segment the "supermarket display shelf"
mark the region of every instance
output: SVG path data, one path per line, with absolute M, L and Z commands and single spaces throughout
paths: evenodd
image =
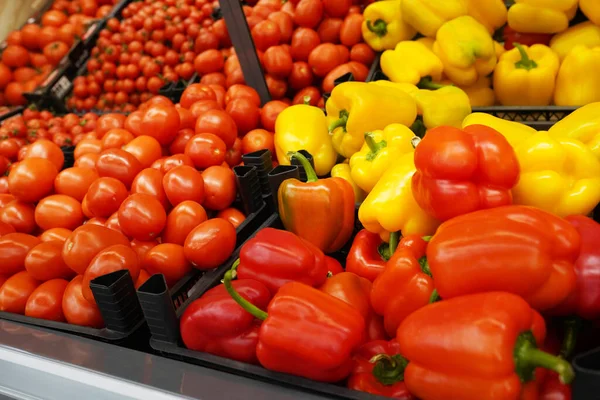
M 291 400 L 296 399 L 317 400 L 326 398 L 296 391 L 205 368 L 66 334 L 6 321 L 0 321 L 0 399 L 39 400 L 63 400 L 67 399 L 110 400 L 141 399 L 146 400 L 196 399 L 207 400 L 267 399 L 274 400 Z

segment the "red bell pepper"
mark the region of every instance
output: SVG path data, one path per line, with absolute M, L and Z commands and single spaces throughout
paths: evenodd
M 371 303 L 376 313 L 384 317 L 384 324 L 386 331 L 390 337 L 394 337 L 397 329 L 403 319 L 416 310 L 428 304 L 434 294 L 434 283 L 425 258 L 427 244 L 424 239 L 416 235 L 412 235 L 403 238 L 387 264 L 383 272 L 375 279 L 371 293 Z
M 481 125 L 471 125 L 462 130 L 451 127 L 439 127 L 429 130 L 416 148 L 414 156 L 416 171 L 412 178 L 412 190 L 415 200 L 425 212 L 442 221 L 477 210 L 512 204 L 511 188 L 518 182 L 520 170 L 515 152 L 504 136 L 492 128 Z
M 575 288 L 575 274 L 573 265 L 578 256 L 580 247 L 580 236 L 574 227 L 565 220 L 541 210 L 523 206 L 507 206 L 493 209 L 480 211 L 457 217 L 442 224 L 431 240 L 427 249 L 427 259 L 438 292 L 443 300 L 467 294 L 491 291 L 505 291 L 520 295 L 535 309 L 541 311 L 549 310 L 564 301 Z
M 350 272 L 342 272 L 338 274 L 328 278 L 320 288 L 324 292 L 329 294 L 351 305 L 359 311 L 365 320 L 365 336 L 368 341 L 381 339 L 382 340 L 387 338 L 383 325 L 383 319 L 378 315 L 374 313 L 370 303 L 370 295 L 372 287 L 372 283 L 367 279 Z
M 285 229 L 294 233 L 312 243 L 323 251 L 329 253 L 341 249 L 351 237 L 354 228 L 355 212 L 355 200 L 353 188 L 346 180 L 336 177 L 323 179 L 319 179 L 309 161 L 300 153 L 295 152 L 290 155 L 299 160 L 306 173 L 307 179 L 306 183 L 293 178 L 283 181 L 278 191 L 278 199 L 279 213 Z
M 395 242 L 398 238 L 397 233 L 390 234 L 391 245 L 385 244 L 381 239 L 379 234 L 372 233 L 363 228 L 355 237 L 353 241 L 352 246 L 348 254 L 346 262 L 346 271 L 354 273 L 373 282 L 377 276 L 383 271 L 387 262 L 391 255 L 389 250 L 389 246 L 395 247 Z
M 360 312 L 347 303 L 317 289 L 299 282 L 288 282 L 279 289 L 267 307 L 268 314 L 252 304 L 239 295 L 231 284 L 237 265 L 225 274 L 224 284 L 231 297 L 246 310 L 263 322 L 259 331 L 256 353 L 260 364 L 267 369 L 288 373 L 323 382 L 337 382 L 347 377 L 350 373 L 353 365 L 351 355 L 356 348 L 364 342 L 365 322 Z
M 219 285 L 207 292 L 188 306 L 180 319 L 180 329 L 182 340 L 187 348 L 249 363 L 258 363 L 256 355 L 256 348 L 258 340 L 258 333 L 261 321 L 246 311 L 233 300 L 223 285 Z M 245 279 L 233 283 L 236 291 L 247 300 L 261 307 L 266 307 L 271 299 L 271 294 L 265 285 L 257 281 Z
M 254 279 L 264 284 L 273 294 L 286 283 L 292 281 L 298 281 L 311 286 L 319 286 L 324 283 L 328 273 L 329 262 L 322 251 L 311 243 L 290 232 L 271 228 L 266 228 L 261 230 L 251 239 L 244 244 L 240 252 L 240 264 L 237 274 L 240 279 Z
M 590 320 L 598 319 L 600 316 L 600 224 L 587 217 L 581 216 L 570 216 L 565 219 L 579 232 L 581 239 L 581 248 L 579 256 L 575 262 L 574 267 L 576 278 L 576 289 L 569 295 L 567 299 L 555 309 L 550 311 L 554 315 L 568 315 L 575 314 L 583 318 Z
M 517 43 L 528 46 L 531 46 L 535 44 L 543 44 L 548 46 L 553 35 L 552 34 L 530 33 L 523 33 L 513 30 L 510 26 L 506 25 L 503 30 L 503 35 L 504 47 L 506 50 L 510 50 L 514 48 L 514 43 Z
M 571 400 L 572 396 L 572 392 L 571 385 L 562 383 L 559 378 L 559 375 L 554 372 L 549 372 L 541 385 L 539 393 L 538 400 Z
M 562 382 L 569 383 L 574 379 L 573 369 L 567 361 L 537 349 L 537 343 L 543 343 L 545 332 L 545 322 L 520 296 L 504 292 L 489 292 L 464 296 L 427 305 L 407 317 L 398 328 L 397 337 L 401 352 L 410 362 L 405 370 L 404 378 L 409 391 L 419 398 L 429 400 L 446 400 L 450 399 L 473 400 L 489 399 L 500 400 L 518 400 L 525 385 L 535 378 L 535 368 L 540 367 L 556 371 Z
M 400 355 L 400 346 L 398 342 L 394 340 L 388 342 L 383 340 L 375 340 L 364 344 L 355 351 L 353 358 L 355 364 L 346 386 L 351 389 L 387 397 L 404 400 L 412 400 L 416 399 L 408 390 L 404 382 L 404 370 L 408 363 L 406 359 Z

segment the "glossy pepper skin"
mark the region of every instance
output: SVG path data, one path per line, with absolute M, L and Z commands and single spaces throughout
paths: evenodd
M 351 185 L 354 192 L 355 198 L 355 203 L 362 203 L 367 194 L 356 184 L 352 178 L 351 174 L 350 165 L 347 163 L 341 163 L 334 166 L 331 171 L 331 176 L 341 178 L 347 181 Z
M 600 27 L 589 20 L 570 27 L 570 28 L 565 31 L 557 34 L 553 36 L 549 43 L 551 48 L 559 57 L 561 62 L 576 45 L 583 45 L 592 48 L 600 46 Z M 583 4 L 582 0 L 579 1 Z
M 380 61 L 382 70 L 391 82 L 400 83 L 408 83 L 416 85 L 425 77 L 430 77 L 434 81 L 440 81 L 442 77 L 443 67 L 442 61 L 426 45 L 419 41 L 402 41 L 396 45 L 393 50 L 387 50 L 382 53 Z
M 576 281 L 574 266 L 580 250 L 580 236 L 576 229 L 564 219 L 532 207 L 516 206 L 507 206 L 487 210 L 483 210 L 460 216 L 443 223 L 431 240 L 427 249 L 427 259 L 438 292 L 443 300 L 474 293 L 500 290 L 520 295 L 534 308 L 539 311 L 550 310 L 563 302 L 574 290 Z
M 271 228 L 264 228 L 242 246 L 240 253 L 240 263 L 237 274 L 240 279 L 251 279 L 261 282 L 273 293 L 286 283 L 292 281 L 298 281 L 314 287 L 322 285 L 325 281 L 329 270 L 327 261 L 322 251 L 310 242 L 290 232 Z
M 370 295 L 372 286 L 371 282 L 367 279 L 350 272 L 342 272 L 338 274 L 330 277 L 326 281 L 319 289 L 324 292 L 345 302 L 358 310 L 363 317 L 365 322 L 365 337 L 367 341 L 374 340 L 383 340 L 387 338 L 383 325 L 383 319 L 378 315 L 374 313 L 370 303 Z
M 368 45 L 375 51 L 382 51 L 388 49 L 393 49 L 400 41 L 413 39 L 417 31 L 409 25 L 402 19 L 401 12 L 401 5 L 404 0 L 388 0 L 390 1 L 371 3 L 365 8 L 363 14 L 364 19 L 361 28 L 363 38 Z
M 566 217 L 566 220 L 577 230 L 581 237 L 581 248 L 579 256 L 575 262 L 574 267 L 576 278 L 576 289 L 557 308 L 550 311 L 554 315 L 570 315 L 575 314 L 583 318 L 590 320 L 594 320 L 600 317 L 600 262 L 600 224 L 588 217 L 578 215 Z
M 490 34 L 492 34 L 498 29 L 505 25 L 507 18 L 507 9 L 503 0 L 465 0 L 467 4 L 468 14 L 484 25 Z
M 222 284 L 211 289 L 188 306 L 185 310 L 180 320 L 180 330 L 182 339 L 186 347 L 192 350 L 204 352 L 244 362 L 257 364 L 256 347 L 258 340 L 258 333 L 261 322 L 238 305 L 230 296 Z M 260 307 L 266 307 L 270 301 L 272 296 L 266 286 L 256 280 L 244 279 L 233 283 L 235 289 L 247 300 Z
M 420 90 L 412 93 L 417 105 L 417 113 L 422 119 L 424 126 L 428 129 L 444 126 L 460 127 L 464 118 L 471 113 L 471 105 L 468 95 L 459 87 L 452 85 L 444 85 L 431 82 L 429 78 L 424 78 L 419 84 Z
M 547 132 L 539 132 L 530 137 L 515 148 L 521 169 L 521 174 L 519 182 L 513 189 L 513 203 L 537 207 L 562 217 L 570 215 L 588 215 L 600 201 L 600 162 L 586 145 L 574 139 L 560 138 L 552 138 Z
M 283 372 L 323 382 L 337 382 L 347 377 L 350 373 L 353 365 L 351 357 L 352 352 L 364 341 L 365 324 L 362 315 L 352 306 L 322 291 L 298 282 L 290 282 L 281 287 L 270 302 L 266 313 L 241 297 L 231 285 L 236 267 L 235 263 L 231 270 L 225 274 L 224 285 L 231 296 L 246 310 L 263 322 L 260 329 L 256 351 L 257 358 L 262 366 L 273 371 Z
M 331 139 L 334 147 L 338 153 L 347 158 L 351 156 L 360 149 L 364 141 L 364 133 L 384 128 L 393 123 L 398 123 L 409 126 L 413 123 L 416 117 L 416 103 L 409 95 L 402 91 L 389 87 L 384 87 L 380 85 L 372 85 L 362 82 L 345 82 L 335 87 L 326 103 L 326 108 L 329 131 L 333 135 Z
M 590 21 L 597 25 L 600 25 L 600 4 L 593 0 L 579 0 L 579 6 L 581 10 Z
M 492 88 L 492 80 L 488 77 L 483 76 L 479 78 L 473 85 L 459 87 L 464 91 L 468 97 L 470 105 L 469 110 L 471 106 L 472 107 L 484 107 L 493 106 L 496 102 L 495 94 Z M 461 125 L 457 126 L 460 127 Z
M 382 253 L 384 243 L 379 234 L 373 233 L 365 229 L 356 234 L 346 260 L 346 271 L 351 272 L 357 275 L 365 278 L 372 282 L 384 270 L 387 260 Z M 390 254 L 387 255 L 389 260 Z
M 497 60 L 494 42 L 490 34 L 485 27 L 471 16 L 466 15 L 454 19 L 444 24 L 437 32 L 433 50 L 443 63 L 445 75 L 456 84 L 460 86 L 468 86 L 474 84 L 480 77 L 489 75 L 494 69 Z
M 336 163 L 337 159 L 337 154 L 332 145 L 330 136 L 327 130 L 327 121 L 321 109 L 311 106 L 302 104 L 288 107 L 280 113 L 276 120 L 274 140 L 278 162 L 283 165 L 289 165 L 290 162 L 287 156 L 287 152 L 294 151 L 305 150 L 310 153 L 313 157 L 315 168 L 318 175 L 323 176 L 328 174 Z
M 537 44 L 530 47 L 516 43 L 515 48 L 504 53 L 499 60 L 494 73 L 494 88 L 497 100 L 503 105 L 542 106 L 548 105 L 552 102 L 556 78 L 560 64 L 559 58 L 548 46 Z
M 555 124 L 548 130 L 548 134 L 555 139 L 561 137 L 574 139 L 584 143 L 600 161 L 600 102 L 596 102 L 584 106 L 576 110 Z
M 503 135 L 510 144 L 511 146 L 515 147 L 538 132 L 535 129 L 526 125 L 517 122 L 505 120 L 486 113 L 472 113 L 463 120 L 462 127 L 464 129 L 469 126 L 474 125 L 484 125 L 494 129 Z
M 358 217 L 364 228 L 373 233 L 381 235 L 387 232 L 394 232 L 401 231 L 405 235 L 416 234 L 429 235 L 435 232 L 439 222 L 425 212 L 416 202 L 411 189 L 411 178 L 415 172 L 414 153 L 409 153 L 396 160 L 392 166 L 385 172 L 361 205 L 359 209 Z
M 414 149 L 412 141 L 414 134 L 409 128 L 401 124 L 392 124 L 387 126 L 383 129 L 365 133 L 365 142 L 360 151 L 354 154 L 350 159 L 350 166 L 352 179 L 362 190 L 368 193 L 372 190 L 376 183 L 393 162 L 402 155 L 408 153 L 412 153 Z
M 509 8 L 507 18 L 509 27 L 518 32 L 529 33 L 544 33 L 549 34 L 558 33 L 564 31 L 568 28 L 569 22 L 574 16 L 577 10 L 578 0 L 562 0 L 541 2 L 538 0 L 519 0 Z
M 415 151 L 416 172 L 412 178 L 412 190 L 416 201 L 421 208 L 438 220 L 444 221 L 457 216 L 481 209 L 486 209 L 511 204 L 512 198 L 510 190 L 519 181 L 519 165 L 514 151 L 506 139 L 494 129 L 481 125 L 472 125 L 462 130 L 450 127 L 442 127 L 431 129 L 417 147 Z
M 457 17 L 467 14 L 468 10 L 467 6 L 463 0 L 450 0 L 441 2 L 434 0 L 404 0 L 402 3 L 402 16 L 407 23 L 411 25 L 420 33 L 425 36 L 431 37 L 435 37 L 438 30 L 444 23 Z
M 356 350 L 353 357 L 354 365 L 351 376 L 348 379 L 347 386 L 351 389 L 387 397 L 396 399 L 407 400 L 413 400 L 417 399 L 408 391 L 403 381 L 404 371 L 408 362 L 400 353 L 400 347 L 397 341 L 376 340 L 365 343 Z
M 534 378 L 535 367 L 549 368 L 559 372 L 562 381 L 571 383 L 575 374 L 568 362 L 538 349 L 536 343 L 543 343 L 545 332 L 545 323 L 541 316 L 517 295 L 503 292 L 489 292 L 446 300 L 425 306 L 407 317 L 399 327 L 396 339 L 400 344 L 401 353 L 409 360 L 404 376 L 408 390 L 421 400 L 445 400 L 450 399 L 473 400 L 519 400 L 524 386 Z
M 393 253 L 382 273 L 375 279 L 371 293 L 371 302 L 376 313 L 383 316 L 385 328 L 389 336 L 394 337 L 400 323 L 413 312 L 426 305 L 431 301 L 435 286 L 425 258 L 427 243 L 418 235 L 410 235 L 403 238 L 400 243 L 397 250 Z
M 564 59 L 559 70 L 557 78 L 554 99 L 555 104 L 561 106 L 581 106 L 595 102 L 600 101 L 600 76 L 597 74 L 590 74 L 589 71 L 598 71 L 600 68 L 600 46 L 592 49 L 582 45 L 577 45 L 568 54 Z
M 286 230 L 294 233 L 327 253 L 339 250 L 350 238 L 354 227 L 355 211 L 354 192 L 351 185 L 343 179 L 337 178 L 318 179 L 308 160 L 301 153 L 293 153 L 291 157 L 296 157 L 301 163 L 306 172 L 307 182 L 302 182 L 297 179 L 287 179 L 280 186 L 278 192 L 278 203 L 280 217 Z

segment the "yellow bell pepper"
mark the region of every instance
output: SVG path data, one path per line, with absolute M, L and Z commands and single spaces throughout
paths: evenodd
M 411 141 L 415 136 L 413 132 L 406 126 L 399 124 L 391 124 L 381 130 L 365 133 L 365 142 L 360 151 L 354 154 L 350 159 L 350 163 L 351 177 L 356 184 L 367 193 L 371 191 L 380 178 L 393 162 L 406 153 L 411 153 L 415 150 Z
M 596 0 L 579 0 L 579 7 L 585 16 L 596 25 L 600 25 L 600 3 Z
M 508 24 L 514 31 L 525 33 L 548 33 L 548 34 L 561 32 L 567 29 L 569 24 L 569 20 L 573 18 L 577 9 L 577 4 L 578 0 L 516 0 L 516 4 L 512 5 L 508 11 Z
M 515 48 L 507 52 L 500 58 L 494 73 L 494 91 L 499 103 L 503 105 L 528 106 L 543 106 L 548 105 L 552 102 L 556 78 L 560 64 L 558 56 L 547 46 L 540 44 L 535 44 L 530 47 L 514 43 Z
M 496 64 L 496 55 L 494 41 L 485 27 L 470 16 L 462 16 L 445 23 L 437 32 L 434 52 L 442 61 L 445 75 L 456 84 L 460 86 L 469 86 L 475 83 L 480 76 L 487 76 L 493 71 Z
M 416 30 L 406 23 L 404 21 L 401 16 L 401 5 L 403 0 L 389 0 L 372 3 L 366 7 L 363 13 L 364 19 L 361 28 L 364 41 L 375 51 L 382 51 L 388 49 L 393 49 L 400 41 L 412 39 L 416 34 Z
M 356 203 L 362 203 L 366 197 L 366 193 L 354 182 L 351 176 L 350 165 L 344 162 L 344 163 L 337 164 L 332 168 L 331 173 L 331 177 L 338 177 L 343 179 L 350 183 L 353 189 Z
M 496 41 L 494 41 L 494 46 L 497 60 L 498 59 L 506 52 L 504 45 Z
M 409 83 L 415 85 L 424 77 L 429 76 L 435 81 L 441 80 L 443 68 L 442 61 L 429 49 L 422 42 L 416 41 L 404 41 L 397 44 L 394 50 L 387 50 L 382 53 L 380 63 L 383 72 L 392 82 Z
M 476 83 L 470 86 L 460 87 L 467 95 L 469 99 L 471 107 L 484 107 L 493 106 L 495 103 L 495 96 L 494 91 L 492 88 L 492 80 L 488 77 L 484 76 L 480 77 Z
M 492 34 L 501 27 L 504 26 L 507 20 L 507 9 L 503 0 L 465 0 L 467 4 L 468 14 L 485 26 L 488 31 Z
M 412 176 L 416 170 L 414 163 L 414 152 L 410 152 L 395 160 L 379 180 L 359 208 L 358 218 L 367 231 L 385 236 L 385 232 L 394 232 L 401 231 L 406 235 L 413 234 L 430 235 L 434 233 L 439 223 L 420 208 L 413 197 L 411 185 Z
M 600 161 L 600 102 L 596 102 L 584 106 L 578 109 L 551 127 L 548 132 L 551 137 L 555 138 L 559 138 L 563 137 L 577 140 L 584 143 Z
M 414 41 L 419 42 L 425 45 L 429 50 L 433 51 L 433 45 L 435 42 L 435 38 L 426 37 L 422 37 Z
M 435 84 L 429 80 L 423 79 L 418 87 L 423 88 L 413 94 L 417 105 L 417 114 L 422 117 L 424 125 L 428 130 L 439 126 L 452 126 L 460 128 L 464 118 L 472 112 L 469 98 L 463 90 L 455 86 Z
M 388 124 L 397 123 L 409 126 L 415 121 L 417 110 L 415 100 L 405 92 L 396 88 L 359 82 L 345 82 L 335 87 L 326 103 L 326 108 L 329 132 L 333 134 L 332 140 L 335 150 L 347 159 L 361 148 L 364 142 L 364 133 L 385 128 Z
M 369 82 L 369 84 L 378 85 L 382 86 L 395 88 L 400 90 L 412 96 L 415 93 L 419 91 L 419 89 L 416 85 L 408 83 L 399 83 L 393 82 L 386 80 L 379 80 L 375 81 Z
M 566 56 L 559 70 L 554 97 L 555 104 L 561 106 L 580 106 L 595 102 L 600 101 L 600 73 L 600 46 L 592 49 L 582 45 L 578 45 Z
M 584 45 L 588 47 L 596 47 L 600 46 L 600 27 L 589 21 L 587 21 L 571 27 L 565 31 L 555 35 L 550 42 L 550 46 L 557 54 L 562 61 L 573 48 L 578 45 Z
M 436 0 L 404 0 L 402 4 L 402 16 L 405 22 L 409 24 L 424 36 L 431 37 L 435 37 L 438 30 L 444 23 L 457 17 L 467 14 L 468 10 L 467 6 L 463 0 L 446 0 L 442 1 Z
M 537 134 L 536 130 L 523 124 L 499 118 L 489 114 L 483 113 L 473 113 L 465 118 L 462 124 L 462 128 L 472 125 L 477 125 L 475 124 L 484 125 L 493 128 L 504 136 L 513 148 L 533 135 Z
M 532 206 L 545 210 L 561 217 L 572 215 L 588 215 L 600 201 L 600 162 L 590 150 L 582 143 L 574 139 L 560 138 L 554 139 L 546 132 L 539 132 L 528 139 L 515 148 L 521 171 L 519 183 L 513 189 L 513 203 Z
M 283 165 L 291 165 L 287 156 L 288 152 L 292 151 L 307 150 L 313 157 L 315 169 L 319 176 L 327 175 L 335 164 L 337 159 L 337 154 L 332 145 L 330 136 L 327 127 L 327 121 L 323 111 L 319 108 L 303 104 L 301 105 L 294 105 L 287 108 L 278 115 L 275 125 L 275 130 L 274 141 L 278 162 Z

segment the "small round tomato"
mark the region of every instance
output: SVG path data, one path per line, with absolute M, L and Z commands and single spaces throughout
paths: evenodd
M 239 99 L 234 99 L 227 104 L 226 111 L 233 119 L 238 129 L 238 135 L 241 136 L 258 127 L 260 119 L 260 110 L 249 98 L 237 98 Z
M 308 28 L 298 28 L 293 32 L 290 50 L 291 54 L 294 61 L 308 61 L 310 54 L 321 42 L 317 32 Z
M 122 149 L 109 149 L 103 151 L 100 155 L 96 164 L 96 168 L 100 177 L 111 177 L 119 180 L 124 183 L 126 187 L 130 187 L 136 175 L 143 169 L 142 165 L 134 155 Z
M 192 201 L 183 201 L 171 210 L 168 216 L 166 225 L 162 235 L 162 242 L 183 245 L 188 234 L 197 226 L 201 223 L 207 220 L 207 215 L 205 209 L 199 203 Z
M 211 133 L 221 138 L 225 144 L 227 148 L 232 147 L 237 136 L 238 129 L 232 117 L 226 112 L 222 110 L 209 110 L 197 119 L 195 129 L 196 134 L 205 133 Z
M 217 218 L 221 218 L 226 220 L 230 222 L 236 229 L 245 221 L 246 217 L 242 212 L 235 208 L 232 207 L 222 210 L 217 214 Z
M 85 197 L 85 200 L 88 208 L 92 215 L 105 218 L 117 211 L 123 201 L 127 198 L 128 194 L 127 188 L 125 186 L 122 182 L 114 178 L 108 177 L 102 177 L 92 183 Z
M 146 269 L 149 274 L 163 274 L 168 286 L 172 286 L 176 283 L 192 270 L 192 266 L 185 257 L 183 245 L 168 243 L 164 243 L 156 246 L 147 253 L 141 266 Z
M 68 168 L 60 172 L 55 179 L 54 184 L 55 193 L 69 196 L 81 202 L 85 196 L 91 184 L 100 177 L 95 169 L 79 167 L 71 167 L 73 168 Z
M 64 293 L 69 283 L 66 279 L 53 279 L 39 285 L 31 294 L 27 300 L 25 310 L 25 316 L 61 322 L 65 320 L 62 308 L 62 301 Z
M 182 202 L 188 200 L 195 201 L 201 204 L 204 199 L 204 184 L 202 174 L 192 167 L 183 165 L 169 170 L 165 175 L 163 179 L 163 186 L 170 203 L 174 206 L 176 206 Z
M 102 328 L 104 325 L 103 319 L 97 306 L 89 302 L 83 297 L 82 290 L 83 275 L 78 275 L 69 283 L 64 293 L 62 304 L 63 313 L 68 323 L 81 326 L 86 326 L 94 328 Z
M 17 68 L 24 67 L 28 65 L 30 61 L 30 57 L 28 51 L 23 47 L 19 45 L 8 45 L 4 50 L 2 54 L 2 62 L 7 66 L 13 68 Z
M 245 135 L 242 140 L 242 150 L 243 154 L 245 154 L 264 149 L 270 150 L 273 155 L 275 152 L 274 143 L 274 139 L 273 134 L 263 129 L 254 129 Z
M 216 100 L 216 96 L 214 91 L 206 85 L 202 84 L 191 84 L 186 88 L 182 94 L 180 101 L 181 107 L 188 109 L 196 102 L 202 100 Z
M 288 104 L 282 101 L 275 100 L 269 102 L 265 104 L 261 110 L 261 123 L 263 128 L 273 133 L 275 129 L 275 122 L 278 116 L 283 110 L 289 106 Z
M 313 84 L 314 76 L 312 70 L 310 66 L 307 62 L 302 61 L 294 62 L 289 78 L 290 87 L 296 90 L 300 90 Z
M 236 182 L 234 173 L 230 168 L 221 166 L 212 166 L 203 171 L 202 175 L 204 182 L 204 201 L 202 204 L 207 208 L 213 210 L 221 210 L 229 207 L 235 199 L 236 195 Z
M 24 262 L 28 252 L 38 244 L 40 243 L 40 240 L 34 236 L 21 233 L 10 233 L 0 237 L 0 274 L 12 275 L 24 269 Z
M 75 274 L 65 263 L 62 258 L 63 242 L 57 241 L 48 241 L 46 242 L 41 242 L 31 249 L 25 258 L 24 263 L 25 268 L 33 278 L 41 281 L 45 281 L 58 278 L 69 279 Z
M 73 232 L 69 229 L 63 228 L 54 228 L 46 231 L 42 233 L 39 237 L 42 242 L 57 241 L 63 244 L 71 234 Z M 89 224 L 91 220 L 87 222 Z M 62 245 L 61 250 L 62 252 Z
M 35 209 L 35 220 L 38 226 L 44 230 L 55 228 L 60 228 L 75 229 L 83 223 L 84 216 L 82 210 L 81 203 L 72 197 L 60 194 L 49 196 L 41 200 L 37 205 Z
M 140 265 L 136 252 L 128 244 L 119 244 L 108 247 L 100 251 L 90 262 L 83 275 L 82 286 L 82 293 L 84 298 L 90 303 L 95 304 L 95 299 L 89 286 L 92 280 L 96 278 L 116 271 L 128 269 L 132 279 L 135 283 L 139 275 Z
M 123 233 L 137 240 L 151 240 L 157 238 L 165 227 L 167 216 L 164 208 L 158 199 L 150 195 L 141 193 L 137 193 L 129 196 L 120 206 L 118 213 L 119 224 Z
M 185 154 L 190 157 L 197 169 L 204 169 L 214 165 L 221 165 L 225 159 L 226 151 L 226 146 L 223 140 L 217 135 L 210 133 L 199 133 L 192 137 L 185 146 Z
M 206 270 L 215 268 L 224 263 L 231 255 L 235 249 L 236 241 L 236 231 L 232 224 L 226 220 L 219 218 L 213 218 L 202 223 L 192 230 L 187 237 L 184 244 L 184 253 L 187 260 L 192 263 L 195 268 L 202 270 Z
M 62 60 L 64 56 L 66 56 L 69 51 L 69 46 L 64 43 L 59 41 L 55 41 L 46 45 L 43 49 L 43 53 L 50 65 L 55 66 Z
M 154 105 L 149 108 L 146 111 L 142 120 L 141 125 L 142 131 L 155 138 L 162 145 L 167 145 L 171 143 L 179 130 L 180 124 L 180 119 L 179 114 L 173 105 Z
M 146 168 L 139 173 L 134 180 L 131 187 L 131 194 L 140 193 L 147 194 L 156 198 L 165 208 L 170 205 L 163 187 L 162 182 L 165 175 L 160 171 L 153 168 Z
M 191 137 L 193 137 L 195 133 L 193 129 L 183 129 L 179 131 L 174 141 L 170 144 L 169 149 L 170 154 L 180 154 L 184 153 L 186 144 L 187 144 Z
M 64 243 L 62 255 L 65 263 L 74 271 L 79 274 L 83 274 L 93 258 L 101 251 L 107 247 L 119 244 L 129 246 L 129 240 L 122 234 L 108 228 L 96 225 L 88 225 L 86 224 L 74 230 L 70 237 Z
M 256 106 L 260 106 L 261 102 L 260 98 L 257 91 L 251 87 L 244 85 L 240 84 L 236 84 L 229 87 L 226 92 L 225 101 L 227 104 L 235 99 L 244 98 L 248 99 L 253 102 Z
M 118 128 L 113 128 L 106 132 L 101 141 L 104 150 L 114 148 L 120 148 L 134 139 L 134 135 L 128 131 L 124 129 Z
M 270 47 L 275 46 L 279 44 L 281 39 L 281 32 L 278 26 L 275 22 L 268 20 L 263 20 L 254 26 L 251 31 L 252 38 L 257 49 L 261 51 L 266 51 Z
M 56 166 L 49 160 L 42 158 L 27 158 L 12 167 L 8 178 L 9 192 L 21 201 L 30 202 L 36 202 L 48 194 L 53 190 L 54 180 L 58 173 Z
M 96 132 L 100 140 L 104 135 L 107 132 L 111 129 L 118 128 L 122 128 L 126 120 L 126 116 L 121 114 L 112 113 L 108 114 L 105 114 L 99 117 L 96 123 Z
M 98 139 L 94 139 L 88 138 L 90 139 L 84 139 L 79 142 L 76 146 L 74 151 L 74 155 L 75 161 L 81 157 L 86 154 L 98 154 L 103 150 L 102 145 L 102 141 Z
M 142 135 L 132 140 L 121 148 L 131 154 L 140 162 L 143 168 L 148 168 L 157 160 L 162 157 L 162 150 L 161 145 L 156 138 L 150 136 Z
M 33 233 L 37 227 L 35 220 L 35 209 L 33 204 L 22 202 L 18 200 L 14 200 L 5 205 L 0 211 L 0 221 L 1 221 L 10 225 L 18 232 L 23 233 Z
M 138 110 L 133 112 L 127 116 L 124 125 L 124 129 L 132 133 L 136 136 L 142 135 L 141 122 L 143 118 L 143 112 Z
M 0 311 L 15 313 L 20 314 L 24 314 L 28 298 L 40 284 L 41 282 L 35 279 L 26 271 L 21 271 L 8 278 L 0 288 Z

